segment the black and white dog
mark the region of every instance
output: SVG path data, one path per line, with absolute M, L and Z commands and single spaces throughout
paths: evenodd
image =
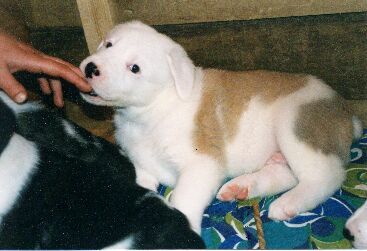
M 37 104 L 16 105 L 5 94 L 1 92 L 0 100 L 0 249 L 78 249 L 129 248 L 145 249 L 204 248 L 204 244 L 198 235 L 191 230 L 188 221 L 182 213 L 166 205 L 164 201 L 152 192 L 137 185 L 134 168 L 130 162 L 120 154 L 116 146 L 91 134 L 73 123 L 64 119 L 56 113 L 46 109 Z

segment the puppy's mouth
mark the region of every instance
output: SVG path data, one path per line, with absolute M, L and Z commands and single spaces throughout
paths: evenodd
M 88 95 L 94 97 L 99 97 L 99 96 L 94 90 L 93 88 L 92 91 L 88 92 L 90 93 L 85 93 Z
M 89 101 L 94 102 L 99 102 L 97 103 L 104 102 L 108 102 L 113 101 L 108 99 L 107 99 L 103 97 L 98 94 L 97 93 L 93 88 L 92 91 L 91 91 L 87 93 L 82 93 L 80 94 L 89 100 Z
M 101 96 L 96 93 L 94 89 L 93 88 L 90 92 L 86 93 L 82 93 L 80 94 L 86 98 L 91 101 L 95 101 L 99 102 L 104 100 Z

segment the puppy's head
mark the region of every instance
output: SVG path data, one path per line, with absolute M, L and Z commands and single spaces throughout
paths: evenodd
M 353 242 L 353 246 L 356 248 L 361 249 L 367 249 L 367 202 L 365 202 L 365 204 L 354 213 L 351 218 L 349 218 L 346 224 L 344 233 L 348 239 L 349 239 Z
M 98 48 L 96 53 L 88 57 L 81 63 L 80 67 L 94 91 L 88 94 L 82 94 L 83 98 L 89 102 L 98 105 L 103 105 L 123 107 L 134 106 L 144 106 L 148 105 L 161 93 L 170 88 L 175 88 L 178 97 L 184 99 L 190 97 L 194 82 L 194 74 L 195 68 L 191 61 L 182 47 L 166 36 L 157 32 L 156 30 L 140 22 L 135 21 L 123 24 L 117 26 L 107 34 L 105 39 Z

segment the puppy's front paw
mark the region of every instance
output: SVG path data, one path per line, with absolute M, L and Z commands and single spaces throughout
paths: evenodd
M 157 191 L 158 185 L 159 187 L 159 183 L 157 179 L 151 176 L 137 176 L 136 183 L 141 186 L 145 188 L 153 191 Z
M 269 218 L 274 220 L 279 221 L 289 220 L 294 217 L 298 214 L 298 209 L 294 201 L 291 200 L 286 197 L 280 197 L 271 204 L 269 208 L 268 216 Z

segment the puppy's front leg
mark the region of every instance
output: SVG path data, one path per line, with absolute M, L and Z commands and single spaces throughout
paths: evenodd
M 194 164 L 186 166 L 181 172 L 171 198 L 172 205 L 185 214 L 189 220 L 193 230 L 200 234 L 202 216 L 204 211 L 214 196 L 224 177 L 224 173 L 222 168 L 217 161 L 207 158 L 207 159 L 194 162 Z
M 159 183 L 158 179 L 147 171 L 147 170 L 141 167 L 137 166 L 135 166 L 136 176 L 136 183 L 141 186 L 150 190 L 155 191 L 157 190 Z
M 129 148 L 128 155 L 134 165 L 137 177 L 136 182 L 141 186 L 151 190 L 156 191 L 159 183 L 170 186 L 174 186 L 176 182 L 176 178 L 177 174 L 170 166 L 167 167 L 166 163 L 161 161 L 157 156 L 158 154 L 154 153 L 154 149 L 148 142 L 141 140 L 142 142 L 133 146 Z

